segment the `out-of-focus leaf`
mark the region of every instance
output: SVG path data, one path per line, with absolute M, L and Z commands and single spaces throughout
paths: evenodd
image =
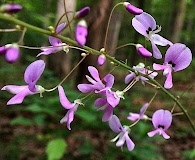
M 25 125 L 29 126 L 34 124 L 33 121 L 27 118 L 25 118 L 21 116 L 20 116 L 18 117 L 17 117 L 12 120 L 11 120 L 10 124 L 13 125 Z
M 89 111 L 87 110 L 78 110 L 76 114 L 77 114 L 78 118 L 79 117 L 83 120 L 89 122 L 94 122 L 96 119 L 96 117 L 93 113 L 92 115 L 89 109 Z
M 63 140 L 65 139 L 59 138 L 57 139 L 56 139 L 49 141 L 46 147 L 46 151 L 48 159 L 49 160 L 57 160 L 61 159 L 66 150 L 67 146 L 66 142 Z

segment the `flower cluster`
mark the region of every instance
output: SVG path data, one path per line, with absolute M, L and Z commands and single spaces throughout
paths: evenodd
M 151 50 L 145 47 L 141 44 L 136 44 L 132 43 L 131 45 L 136 48 L 137 52 L 144 60 L 137 65 L 131 67 L 123 63 L 108 55 L 109 52 L 104 48 L 96 52 L 96 56 L 98 53 L 97 64 L 100 66 L 104 65 L 105 61 L 108 59 L 121 66 L 128 69 L 128 74 L 124 76 L 123 85 L 125 85 L 124 89 L 116 89 L 115 78 L 111 72 L 101 78 L 98 69 L 94 66 L 88 66 L 88 70 L 90 75 L 86 75 L 86 78 L 89 83 L 82 83 L 77 85 L 77 89 L 81 92 L 81 96 L 88 94 L 83 97 L 70 101 L 65 94 L 69 91 L 64 91 L 62 84 L 66 78 L 53 88 L 48 90 L 37 83 L 44 71 L 46 65 L 43 60 L 37 60 L 31 63 L 26 69 L 24 73 L 24 77 L 25 85 L 6 85 L 1 89 L 9 92 L 15 95 L 7 102 L 7 105 L 21 104 L 26 96 L 37 94 L 41 96 L 45 92 L 50 92 L 58 89 L 59 98 L 59 102 L 66 111 L 65 116 L 60 121 L 60 123 L 66 123 L 68 130 L 71 130 L 71 125 L 78 109 L 82 108 L 83 100 L 93 94 L 96 98 L 93 105 L 99 110 L 104 111 L 102 118 L 103 122 L 107 123 L 112 131 L 118 135 L 110 141 L 116 142 L 116 146 L 122 149 L 124 144 L 126 144 L 129 151 L 131 151 L 135 148 L 135 144 L 129 136 L 129 134 L 133 132 L 132 127 L 142 120 L 149 121 L 153 124 L 155 130 L 148 131 L 147 136 L 152 137 L 155 135 L 160 135 L 166 139 L 170 138 L 167 131 L 171 125 L 173 116 L 173 112 L 166 109 L 159 109 L 154 112 L 151 118 L 147 113 L 148 108 L 152 102 L 153 98 L 148 102 L 144 103 L 137 113 L 127 111 L 126 119 L 130 123 L 127 125 L 122 125 L 119 119 L 116 115 L 116 106 L 119 109 L 120 102 L 125 99 L 125 94 L 137 83 L 141 82 L 141 85 L 146 85 L 146 83 L 154 87 L 164 90 L 173 88 L 173 82 L 172 73 L 180 71 L 188 67 L 192 60 L 192 54 L 189 48 L 185 44 L 179 43 L 174 43 L 158 34 L 161 30 L 161 26 L 157 25 L 155 20 L 152 16 L 141 9 L 128 2 L 118 4 L 123 4 L 124 8 L 133 16 L 132 21 L 133 28 L 145 38 L 151 45 Z M 62 51 L 69 52 L 69 49 L 74 48 L 79 49 L 86 52 L 85 56 L 93 53 L 93 50 L 87 49 L 86 45 L 88 32 L 87 23 L 84 19 L 90 11 L 90 7 L 85 7 L 74 14 L 70 22 L 57 23 L 56 27 L 50 27 L 51 33 L 48 38 L 50 46 L 40 47 L 41 51 L 37 56 L 37 57 L 50 55 Z M 17 42 L 12 44 L 7 44 L 1 47 L 0 48 L 0 55 L 4 55 L 7 62 L 12 63 L 16 62 L 19 56 L 19 46 Z M 75 46 L 71 46 L 68 42 L 63 42 L 63 32 L 74 19 L 77 23 L 75 29 Z M 5 5 L 0 6 L 0 12 L 12 14 L 21 11 L 22 6 L 15 4 Z M 166 78 L 164 84 L 164 89 L 155 79 L 161 70 Z M 151 58 L 155 58 L 155 62 L 150 66 L 144 62 Z M 161 52 L 159 46 L 166 46 L 166 51 L 164 55 Z M 157 63 L 158 60 L 163 58 L 163 64 Z

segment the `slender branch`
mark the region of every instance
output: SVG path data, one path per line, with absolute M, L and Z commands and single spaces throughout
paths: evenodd
M 155 80 L 153 79 L 149 76 L 139 72 L 130 67 L 123 63 L 110 56 L 106 54 L 105 53 L 106 58 L 111 61 L 124 68 L 131 71 L 136 73 L 139 75 L 143 76 L 147 78 L 153 83 L 156 85 L 176 103 L 180 108 L 188 120 L 191 126 L 195 133 L 195 127 L 189 115 L 182 104 L 180 103 L 178 99 Z M 70 43 L 71 45 L 78 46 L 77 42 L 66 37 L 52 33 L 50 31 L 37 27 L 24 22 L 13 17 L 7 14 L 0 14 L 0 19 L 1 19 L 17 24 L 30 30 L 32 30 L 39 33 L 56 37 L 67 43 Z M 81 47 L 89 52 L 87 53 L 91 53 L 96 55 L 100 55 L 102 54 L 101 52 L 91 48 L 87 46 L 85 46 Z

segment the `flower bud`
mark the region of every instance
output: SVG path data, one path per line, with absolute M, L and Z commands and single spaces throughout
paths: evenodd
M 138 15 L 144 12 L 143 11 L 143 10 L 136 7 L 128 2 L 124 2 L 124 5 L 127 11 L 132 14 L 134 15 Z
M 11 14 L 19 12 L 22 8 L 22 6 L 18 4 L 3 4 L 2 6 L 1 4 L 0 11 L 1 12 L 6 13 L 10 13 Z
M 101 54 L 98 58 L 98 65 L 100 66 L 104 64 L 106 59 L 105 55 L 103 54 Z
M 86 16 L 90 11 L 90 7 L 85 7 L 83 8 L 79 11 L 77 11 L 74 17 L 76 19 L 82 18 Z
M 136 47 L 137 51 L 142 57 L 147 58 L 151 57 L 152 55 L 152 53 L 150 52 L 140 44 L 136 44 Z
M 4 55 L 6 52 L 6 46 L 1 46 L 0 49 L 0 55 Z
M 85 20 L 80 20 L 82 21 L 79 21 L 76 27 L 76 30 L 75 35 L 77 43 L 81 46 L 84 46 L 86 42 L 86 38 L 88 33 L 87 26 L 87 24 Z
M 19 52 L 20 54 L 19 49 L 19 48 L 17 44 L 13 44 L 9 46 L 6 51 L 5 58 L 8 63 L 12 63 L 16 62 L 19 56 Z

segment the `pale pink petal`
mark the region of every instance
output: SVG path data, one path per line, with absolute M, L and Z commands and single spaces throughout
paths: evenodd
M 127 146 L 128 150 L 131 151 L 134 149 L 135 145 L 133 141 L 132 141 L 128 135 L 127 131 L 125 134 L 125 139 Z
M 116 115 L 113 115 L 109 120 L 109 126 L 112 130 L 113 131 L 116 133 L 117 133 L 121 132 L 123 127 L 122 126 L 120 122 L 120 121 Z
M 10 99 L 7 103 L 7 105 L 20 104 L 21 104 L 26 96 L 32 94 L 32 91 L 31 93 L 27 87 L 26 89 L 25 89 L 18 93 Z
M 62 86 L 58 86 L 58 89 L 60 101 L 61 105 L 66 109 L 70 109 L 74 107 L 75 104 L 70 102 L 67 98 L 65 94 L 64 90 Z

